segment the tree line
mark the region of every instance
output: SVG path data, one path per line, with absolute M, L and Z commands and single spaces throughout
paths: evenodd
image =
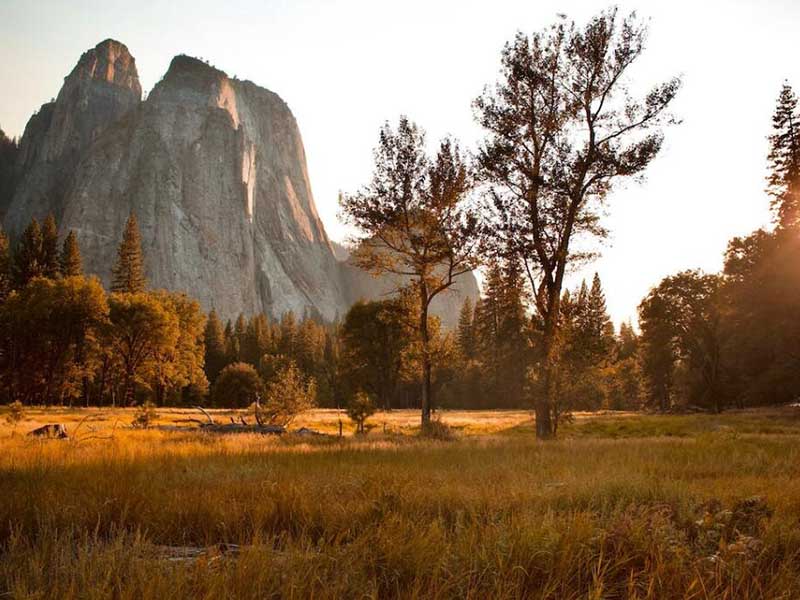
M 359 232 L 352 254 L 353 263 L 377 275 L 390 273 L 409 283 L 392 298 L 355 304 L 341 320 L 325 324 L 308 315 L 244 315 L 223 324 L 213 309 L 206 319 L 196 302 L 180 294 L 148 290 L 133 214 L 120 246 L 110 295 L 95 280 L 79 274 L 75 236 L 68 234 L 59 252 L 55 222 L 31 223 L 12 252 L 2 252 L 2 374 L 7 400 L 132 403 L 147 397 L 162 403 L 203 401 L 221 406 L 251 406 L 275 413 L 278 396 L 293 406 L 349 407 L 360 418 L 374 408 L 420 407 L 422 428 L 429 427 L 435 407 L 533 407 L 538 437 L 552 438 L 571 411 L 693 405 L 713 409 L 795 400 L 798 368 L 798 178 L 800 174 L 797 99 L 786 84 L 773 119 L 768 181 L 776 227 L 730 241 L 722 274 L 687 271 L 663 279 L 639 305 L 639 332 L 628 322 L 615 331 L 608 316 L 600 277 L 568 290 L 566 276 L 595 257 L 593 242 L 607 234 L 601 220 L 605 204 L 618 183 L 642 175 L 662 147 L 665 128 L 677 122 L 668 110 L 682 85 L 676 77 L 655 85 L 640 98 L 630 93 L 628 73 L 643 52 L 648 30 L 634 15 L 622 16 L 613 8 L 579 25 L 563 19 L 534 35 L 519 34 L 502 49 L 499 79 L 473 102 L 475 117 L 485 136 L 472 156 L 452 138 L 442 139 L 430 152 L 424 129 L 405 116 L 380 129 L 372 178 L 359 191 L 340 195 L 341 216 Z M 482 265 L 486 277 L 479 301 L 464 303 L 456 330 L 447 332 L 430 312 L 431 301 L 452 289 L 462 275 Z
M 797 401 L 800 387 L 800 272 L 797 267 L 800 257 L 800 141 L 798 99 L 787 82 L 781 89 L 774 114 L 768 159 L 767 191 L 770 195 L 774 221 L 772 229 L 760 229 L 747 236 L 735 238 L 728 243 L 722 273 L 708 274 L 691 269 L 668 277 L 652 290 L 639 306 L 642 366 L 651 403 L 664 410 L 681 400 L 718 411 L 728 407 L 744 407 Z

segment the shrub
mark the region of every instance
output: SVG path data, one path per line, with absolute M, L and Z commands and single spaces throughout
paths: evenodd
M 150 401 L 146 401 L 138 407 L 136 414 L 132 423 L 133 427 L 148 428 L 158 417 L 155 404 Z
M 350 400 L 347 407 L 347 413 L 349 417 L 357 426 L 357 433 L 361 434 L 365 433 L 365 421 L 377 411 L 371 397 L 363 391 L 358 391 Z
M 312 377 L 306 381 L 293 361 L 284 368 L 278 372 L 275 378 L 269 385 L 266 392 L 265 402 L 256 409 L 259 420 L 265 420 L 270 423 L 287 427 L 297 415 L 315 406 L 316 385 Z
M 8 423 L 14 427 L 21 421 L 25 419 L 26 416 L 24 406 L 20 401 L 16 401 L 9 405 L 9 411 L 5 418 Z
M 249 364 L 240 362 L 227 365 L 220 373 L 215 382 L 212 396 L 214 404 L 227 407 L 244 408 L 259 402 L 263 394 L 264 389 L 262 380 L 253 366 Z
M 451 427 L 441 421 L 441 420 L 437 418 L 430 421 L 421 431 L 422 436 L 432 439 L 444 441 L 451 441 L 455 439 L 455 434 Z

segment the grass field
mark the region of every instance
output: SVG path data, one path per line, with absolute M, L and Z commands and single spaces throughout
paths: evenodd
M 440 418 L 457 432 L 451 442 L 419 439 L 417 412 L 400 411 L 375 415 L 370 435 L 324 438 L 205 434 L 192 430 L 131 430 L 131 410 L 31 410 L 22 424 L 0 427 L 0 597 L 25 598 L 798 598 L 800 587 L 800 409 L 788 408 L 712 415 L 578 415 L 555 442 L 535 442 L 529 414 L 523 411 L 443 412 Z M 38 441 L 22 435 L 43 422 L 66 422 L 72 441 Z M 330 432 L 339 429 L 336 411 L 312 411 L 295 424 Z M 173 427 L 198 413 L 161 408 L 158 425 Z M 222 422 L 234 413 L 217 413 Z

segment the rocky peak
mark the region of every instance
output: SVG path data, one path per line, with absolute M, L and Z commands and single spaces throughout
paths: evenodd
M 63 211 L 63 201 L 70 178 L 87 148 L 113 124 L 140 105 L 142 92 L 135 61 L 124 44 L 110 39 L 83 53 L 75 67 L 66 78 L 55 102 L 45 104 L 30 120 L 21 139 L 16 168 L 18 185 L 6 213 L 6 226 L 13 235 L 21 231 L 32 217 L 42 218 L 51 211 L 58 219 Z
M 139 101 L 142 92 L 135 61 L 125 45 L 115 40 L 106 39 L 84 53 L 66 80 L 76 79 L 107 83 L 130 91 L 135 99 Z

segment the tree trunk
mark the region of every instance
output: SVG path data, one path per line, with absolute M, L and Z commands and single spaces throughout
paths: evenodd
M 554 326 L 546 324 L 546 330 L 544 338 L 545 351 L 544 366 L 544 393 L 539 395 L 535 405 L 536 427 L 536 435 L 538 439 L 546 440 L 554 438 L 554 431 L 552 415 L 552 409 L 555 404 L 556 382 L 556 366 Z
M 423 430 L 429 426 L 431 419 L 431 372 L 430 343 L 428 325 L 428 305 L 427 290 L 424 282 L 420 282 L 420 298 L 421 302 L 420 319 L 420 333 L 422 345 L 422 364 L 423 368 L 421 419 L 421 425 Z
M 124 391 L 122 401 L 123 406 L 133 406 L 135 402 L 133 380 L 134 382 L 134 375 L 131 369 L 126 369 L 123 386 L 124 386 Z

